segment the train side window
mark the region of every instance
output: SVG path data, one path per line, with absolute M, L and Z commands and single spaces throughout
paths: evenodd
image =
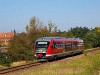
M 84 43 L 83 42 L 79 42 L 78 45 L 79 46 L 84 46 Z
M 63 43 L 61 42 L 53 42 L 53 48 L 62 48 L 63 47 Z
M 78 42 L 73 42 L 73 45 L 76 47 L 78 44 Z
M 62 48 L 63 47 L 63 43 L 61 42 L 57 42 L 57 48 Z
M 71 49 L 72 45 L 72 43 L 71 42 L 67 42 L 66 44 L 65 42 L 65 49 Z

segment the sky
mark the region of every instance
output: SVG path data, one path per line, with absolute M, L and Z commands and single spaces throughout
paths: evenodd
M 39 20 L 43 22 L 43 24 L 47 26 L 48 22 L 48 21 L 52 21 L 53 24 L 54 22 L 56 26 L 62 31 L 66 31 L 72 27 L 72 28 L 77 26 L 82 27 L 94 28 L 98 26 L 100 26 L 100 0 L 0 0 L 0 32 L 9 32 L 14 30 L 14 29 L 18 32 L 24 32 L 27 24 L 29 24 L 30 19 L 34 16 L 35 16 L 40 19 Z

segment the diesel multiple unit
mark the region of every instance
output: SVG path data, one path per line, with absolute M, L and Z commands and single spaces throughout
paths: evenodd
M 40 37 L 42 38 L 38 38 L 35 43 L 34 50 L 35 50 L 34 53 L 35 57 L 40 61 L 46 61 L 56 59 L 60 57 L 61 57 L 74 54 L 78 53 L 82 53 L 84 49 L 83 40 L 78 38 L 65 38 L 61 37 L 63 38 L 59 37 Z

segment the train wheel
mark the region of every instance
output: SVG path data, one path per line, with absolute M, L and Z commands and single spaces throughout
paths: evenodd
M 83 49 L 81 53 L 84 54 L 84 50 Z
M 59 56 L 54 56 L 54 61 L 57 61 L 58 57 Z

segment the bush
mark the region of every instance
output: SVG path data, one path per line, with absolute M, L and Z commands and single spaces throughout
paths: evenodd
M 23 60 L 33 60 L 34 55 L 33 54 L 33 44 L 30 40 L 29 38 L 28 40 L 27 34 L 23 32 L 24 33 L 19 33 L 15 35 L 17 36 L 15 36 L 11 39 L 8 47 L 9 47 L 8 50 L 8 52 L 13 62 Z
M 11 57 L 9 57 L 5 54 L 0 53 L 0 64 L 6 66 L 10 66 L 10 63 L 13 61 L 9 58 Z
M 26 50 L 22 53 L 21 53 L 17 54 L 19 53 L 13 54 L 9 57 L 13 60 L 11 61 L 14 62 L 22 60 L 30 61 L 34 60 L 34 55 L 32 51 L 30 50 Z
M 33 51 L 29 50 L 31 51 L 28 51 L 25 58 L 27 58 L 25 59 L 31 61 L 34 60 L 34 55 Z

